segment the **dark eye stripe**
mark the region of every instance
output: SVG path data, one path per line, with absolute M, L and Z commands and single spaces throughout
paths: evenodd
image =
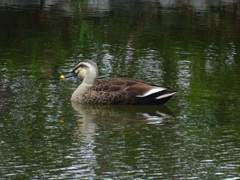
M 73 69 L 76 70 L 79 68 L 88 68 L 88 66 L 83 64 L 80 64 L 78 65 Z

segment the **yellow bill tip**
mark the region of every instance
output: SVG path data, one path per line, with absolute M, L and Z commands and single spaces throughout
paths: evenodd
M 58 78 L 63 79 L 66 77 L 63 75 L 62 75 Z

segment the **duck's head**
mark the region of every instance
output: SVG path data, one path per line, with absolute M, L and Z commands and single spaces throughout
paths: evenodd
M 84 81 L 91 83 L 95 82 L 96 79 L 98 75 L 98 69 L 97 64 L 90 60 L 83 60 L 79 62 L 71 72 L 65 75 L 61 75 L 60 77 L 61 79 L 65 78 L 74 77 L 76 76 L 84 78 Z

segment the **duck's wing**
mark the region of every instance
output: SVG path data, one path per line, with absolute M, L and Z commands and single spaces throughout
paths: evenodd
M 172 97 L 176 92 L 170 92 L 164 91 L 168 88 L 160 86 L 151 83 L 136 79 L 126 78 L 112 78 L 110 79 L 105 79 L 97 83 L 91 88 L 92 96 L 98 96 L 101 100 L 102 102 L 104 98 L 108 103 L 109 104 L 162 104 L 164 103 Z

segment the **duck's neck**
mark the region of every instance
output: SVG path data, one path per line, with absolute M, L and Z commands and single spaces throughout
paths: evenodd
M 96 80 L 96 78 L 89 78 L 85 77 L 83 81 L 74 92 L 72 95 L 71 99 L 72 101 L 76 101 L 81 102 L 84 95 L 94 84 Z
M 95 84 L 96 80 L 96 76 L 88 76 L 90 77 L 85 77 L 83 80 L 82 84 L 79 86 L 83 85 L 84 86 L 93 86 Z

